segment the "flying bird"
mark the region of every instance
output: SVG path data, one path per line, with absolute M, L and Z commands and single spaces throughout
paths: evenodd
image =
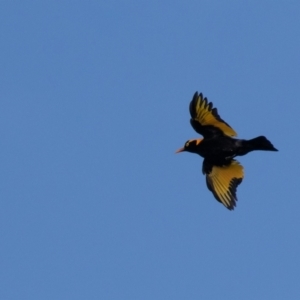
M 188 140 L 183 147 L 176 151 L 176 153 L 185 151 L 198 154 L 204 158 L 202 167 L 202 171 L 206 178 L 206 183 L 208 188 L 213 194 L 215 198 L 231 211 L 235 208 L 237 199 L 236 192 L 238 186 L 242 181 L 244 176 L 243 167 L 235 158 L 237 156 L 242 156 L 254 150 L 278 151 L 266 137 L 260 136 L 249 140 L 232 138 L 238 135 L 227 122 L 223 120 L 218 113 L 217 108 L 214 108 L 212 103 L 207 100 L 201 93 L 196 92 L 194 95 L 189 107 L 191 117 L 190 122 L 194 130 L 204 138 Z

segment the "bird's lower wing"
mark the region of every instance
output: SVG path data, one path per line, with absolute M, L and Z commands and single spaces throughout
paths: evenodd
M 236 205 L 237 198 L 236 193 L 237 186 L 242 182 L 244 175 L 243 171 L 243 167 L 237 160 L 232 160 L 229 165 L 223 166 L 217 166 L 212 164 L 208 161 L 204 159 L 203 166 L 203 173 L 206 174 L 206 181 L 208 189 L 213 193 L 214 197 L 226 207 L 230 210 L 233 210 Z

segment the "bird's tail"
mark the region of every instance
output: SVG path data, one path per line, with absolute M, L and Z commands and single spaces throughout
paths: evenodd
M 272 151 L 278 151 L 267 138 L 263 136 L 261 136 L 248 140 L 243 140 L 242 145 L 239 150 L 239 154 L 237 155 L 244 155 L 248 153 L 249 152 L 257 150 Z

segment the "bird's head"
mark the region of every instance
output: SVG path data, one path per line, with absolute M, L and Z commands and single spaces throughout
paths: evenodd
M 183 148 L 178 149 L 175 153 L 179 153 L 185 151 L 193 153 L 197 153 L 198 146 L 201 142 L 204 139 L 191 139 L 193 140 L 189 140 L 185 143 Z

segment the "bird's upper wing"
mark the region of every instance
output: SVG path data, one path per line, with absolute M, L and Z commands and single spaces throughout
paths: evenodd
M 208 98 L 203 98 L 202 93 L 198 94 L 197 91 L 194 95 L 189 107 L 191 118 L 190 122 L 194 130 L 205 137 L 210 137 L 216 135 L 222 135 L 224 134 L 228 136 L 235 136 L 238 134 L 223 120 L 222 120 L 218 113 L 217 108 L 213 108 L 213 104 L 206 99 Z
M 204 160 L 203 165 L 203 173 L 206 174 L 206 181 L 208 189 L 213 193 L 214 197 L 226 207 L 230 210 L 233 210 L 236 205 L 237 198 L 236 193 L 237 186 L 242 182 L 244 176 L 243 171 L 243 166 L 239 164 L 239 162 L 232 160 L 229 165 L 223 166 L 216 166 L 212 164 L 206 160 Z

